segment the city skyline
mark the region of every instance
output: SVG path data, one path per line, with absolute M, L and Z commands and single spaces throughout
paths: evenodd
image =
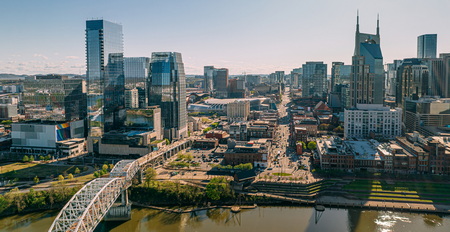
M 438 23 L 450 19 L 444 9 L 450 6 L 450 2 L 431 1 L 424 4 L 418 1 L 389 1 L 385 0 L 369 5 L 364 1 L 354 1 L 336 2 L 332 1 L 308 2 L 285 1 L 281 3 L 273 1 L 252 1 L 244 2 L 236 1 L 218 2 L 198 1 L 192 2 L 174 1 L 170 2 L 138 1 L 134 4 L 117 1 L 108 1 L 108 7 L 104 7 L 105 1 L 88 2 L 84 1 L 58 3 L 47 1 L 7 2 L 3 3 L 4 12 L 0 17 L 6 22 L 15 20 L 14 24 L 0 24 L 0 30 L 7 32 L 0 40 L 3 45 L 0 57 L 0 73 L 27 74 L 67 73 L 86 74 L 85 62 L 84 25 L 85 20 L 97 17 L 114 22 L 120 22 L 124 29 L 124 57 L 149 57 L 153 51 L 177 51 L 184 55 L 186 74 L 202 75 L 204 66 L 212 65 L 230 69 L 230 76 L 244 73 L 253 74 L 268 74 L 281 69 L 287 73 L 308 61 L 324 61 L 327 65 L 334 61 L 341 61 L 350 65 L 353 47 L 352 34 L 356 20 L 356 10 L 360 12 L 361 31 L 373 31 L 376 27 L 376 15 L 380 13 L 380 23 L 383 46 L 384 63 L 388 63 L 396 59 L 411 58 L 416 57 L 417 37 L 423 34 L 438 34 L 438 53 L 450 52 L 450 44 L 444 42 L 450 40 L 450 33 Z M 131 12 L 133 17 L 127 15 L 122 12 Z M 399 11 L 407 7 L 408 11 Z

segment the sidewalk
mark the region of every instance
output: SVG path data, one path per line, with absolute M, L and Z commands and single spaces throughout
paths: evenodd
M 422 212 L 439 213 L 443 213 L 450 214 L 450 205 L 449 205 L 418 203 L 391 202 L 371 201 L 358 200 L 348 199 L 343 197 L 333 196 L 320 196 L 316 201 L 317 204 L 321 204 L 327 206 L 347 207 L 366 208 L 378 210 L 382 209 L 391 210 L 402 210 L 414 212 Z

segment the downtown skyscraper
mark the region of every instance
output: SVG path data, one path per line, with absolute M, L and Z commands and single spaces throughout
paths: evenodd
M 437 52 L 437 34 L 426 34 L 418 36 L 417 43 L 417 58 L 436 58 Z
M 164 137 L 170 139 L 179 139 L 187 137 L 187 123 L 186 100 L 186 85 L 185 74 L 181 54 L 176 52 L 154 52 L 151 57 L 150 72 L 148 80 L 148 98 L 150 106 L 159 105 L 161 109 L 162 126 L 164 129 Z
M 302 96 L 305 97 L 315 96 L 324 97 L 326 94 L 327 85 L 326 87 L 327 69 L 327 65 L 322 62 L 305 62 L 307 63 L 302 65 L 303 74 L 302 79 Z
M 124 91 L 125 87 L 124 78 L 123 36 L 121 25 L 103 20 L 88 20 L 86 23 L 86 45 L 87 67 L 88 105 L 88 118 L 89 136 L 99 136 L 106 132 L 113 130 L 118 129 L 124 125 L 126 114 L 124 103 Z
M 350 103 L 352 107 L 356 107 L 356 104 L 383 104 L 384 100 L 384 75 L 383 58 L 380 45 L 379 22 L 377 18 L 377 25 L 376 34 L 359 33 L 359 16 L 358 14 L 355 37 L 355 47 L 354 54 L 352 58 L 352 71 L 350 79 Z

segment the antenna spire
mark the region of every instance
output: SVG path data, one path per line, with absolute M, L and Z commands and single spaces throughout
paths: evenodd
M 379 12 L 377 15 L 377 27 L 376 32 L 377 30 L 377 35 L 379 35 Z
M 359 31 L 359 9 L 357 9 L 357 22 L 356 29 L 358 33 Z

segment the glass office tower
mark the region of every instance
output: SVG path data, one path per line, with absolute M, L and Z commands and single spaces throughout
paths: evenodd
M 423 34 L 425 35 L 418 36 L 417 43 L 418 41 L 417 48 L 417 58 L 436 58 L 437 50 L 437 34 Z
M 88 108 L 89 132 L 89 136 L 98 136 L 104 133 L 121 127 L 125 123 L 126 113 L 124 103 L 124 72 L 123 41 L 122 26 L 118 24 L 102 20 L 88 20 L 86 23 L 86 41 L 87 63 Z
M 174 52 L 154 52 L 151 59 L 148 89 L 148 97 L 149 105 L 159 105 L 161 109 L 162 126 L 164 129 L 164 137 L 171 139 L 180 139 L 187 136 L 187 128 L 186 97 L 186 85 L 184 67 L 180 53 Z

